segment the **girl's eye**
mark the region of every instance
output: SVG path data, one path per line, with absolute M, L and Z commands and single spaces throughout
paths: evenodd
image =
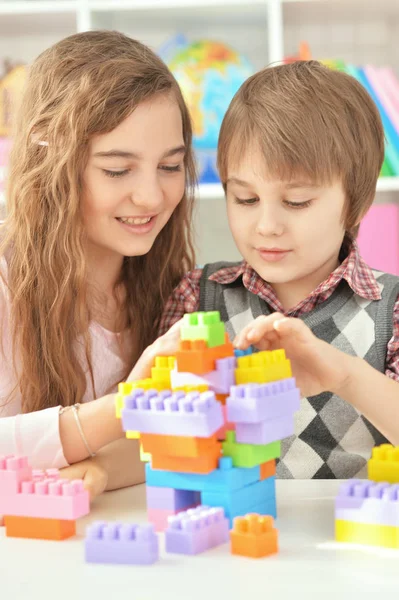
M 293 202 L 287 200 L 285 201 L 284 201 L 286 205 L 287 206 L 294 209 L 302 209 L 307 207 L 311 205 L 309 204 L 313 201 L 309 200 L 302 202 L 299 203 Z
M 258 200 L 258 198 L 241 199 L 236 197 L 235 198 L 235 202 L 240 205 L 245 205 L 249 206 L 250 205 L 254 205 Z
M 127 169 L 119 171 L 115 171 L 107 170 L 103 169 L 104 174 L 109 177 L 112 178 L 118 178 L 123 176 L 128 173 L 129 170 Z
M 182 170 L 182 166 L 180 164 L 172 166 L 168 165 L 166 165 L 160 166 L 160 169 L 164 171 L 172 173 L 179 172 Z

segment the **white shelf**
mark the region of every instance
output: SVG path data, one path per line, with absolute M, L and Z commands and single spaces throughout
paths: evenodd
M 225 7 L 229 8 L 233 6 L 237 6 L 241 7 L 243 4 L 242 0 L 110 0 L 89 0 L 88 5 L 90 10 L 97 11 L 105 11 L 109 12 L 123 10 L 168 10 L 178 8 L 186 9 L 199 8 L 207 10 L 214 7 Z M 248 0 L 244 6 L 267 6 L 269 0 Z
M 201 200 L 220 199 L 224 199 L 224 192 L 223 188 L 221 184 L 203 184 L 199 186 L 199 196 Z M 399 177 L 383 177 L 378 180 L 377 185 L 377 192 L 395 192 L 399 191 Z

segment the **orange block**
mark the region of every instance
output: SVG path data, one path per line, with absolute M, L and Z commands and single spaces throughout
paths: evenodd
M 218 460 L 221 455 L 221 444 L 217 444 L 214 450 L 199 457 L 191 457 L 187 458 L 181 457 L 153 454 L 151 458 L 151 467 L 154 469 L 158 469 L 186 473 L 207 474 L 214 470 L 218 467 Z
M 190 372 L 194 374 L 205 374 L 215 369 L 215 356 L 212 348 L 208 348 L 205 340 L 193 340 L 195 341 L 185 340 L 180 342 L 180 347 L 176 354 L 177 370 L 183 372 Z
M 180 341 L 179 351 L 176 354 L 177 367 L 180 372 L 190 372 L 194 374 L 205 374 L 215 369 L 216 365 L 215 360 L 234 356 L 234 348 L 229 339 L 227 332 L 225 335 L 225 343 L 222 345 L 208 348 L 206 340 L 184 340 Z
M 11 516 L 4 516 L 6 532 L 7 537 L 27 538 L 51 540 L 63 540 L 76 535 L 76 521 L 72 521 L 56 519 L 50 519 L 29 517 Z
M 268 461 L 260 465 L 260 480 L 263 480 L 275 475 L 276 473 L 276 464 L 275 459 Z
M 208 438 L 202 438 L 183 436 L 178 436 L 155 434 L 147 434 L 140 435 L 141 441 L 144 451 L 153 454 L 165 456 L 176 457 L 195 458 L 219 449 L 220 450 L 217 440 L 216 434 Z
M 231 545 L 231 552 L 238 555 L 256 558 L 267 556 L 278 552 L 278 533 L 274 526 L 274 519 L 270 516 L 261 516 L 257 514 L 248 514 L 243 517 L 235 517 L 233 524 L 233 528 L 230 533 Z

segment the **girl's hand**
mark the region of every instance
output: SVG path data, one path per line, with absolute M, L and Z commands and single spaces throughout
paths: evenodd
M 288 318 L 278 312 L 270 315 L 259 317 L 243 329 L 236 337 L 234 341 L 235 346 L 240 349 L 246 349 L 252 344 L 260 350 L 274 350 L 283 348 L 291 362 L 293 374 L 303 397 L 316 395 L 324 391 L 338 393 L 346 383 L 350 375 L 351 357 L 316 337 L 300 318 Z
M 89 493 L 91 501 L 105 491 L 108 481 L 108 473 L 101 465 L 96 462 L 96 457 L 89 458 L 60 470 L 60 477 L 71 480 L 78 479 L 82 479 L 85 487 Z
M 180 331 L 182 322 L 182 318 L 172 326 L 164 335 L 159 338 L 145 350 L 135 365 L 126 381 L 133 381 L 145 379 L 151 376 L 151 369 L 154 365 L 155 358 L 158 356 L 174 356 L 177 350 L 178 350 L 180 338 Z

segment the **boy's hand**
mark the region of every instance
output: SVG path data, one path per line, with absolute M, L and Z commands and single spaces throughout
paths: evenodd
M 300 318 L 288 318 L 278 312 L 270 315 L 259 317 L 241 331 L 236 337 L 234 341 L 235 346 L 240 349 L 246 349 L 252 344 L 260 350 L 274 350 L 283 348 L 291 362 L 293 374 L 303 397 L 316 395 L 325 391 L 337 393 L 345 384 L 349 376 L 352 357 L 342 352 L 316 337 Z
M 126 381 L 134 381 L 144 379 L 151 377 L 151 369 L 154 365 L 155 358 L 158 356 L 174 356 L 178 350 L 180 338 L 180 331 L 182 322 L 182 318 L 174 324 L 165 334 L 153 342 L 143 353 L 135 365 Z
M 78 479 L 82 479 L 85 487 L 89 493 L 91 501 L 105 491 L 108 481 L 108 473 L 103 467 L 96 462 L 96 457 L 92 458 L 89 458 L 60 470 L 60 477 L 71 480 Z

